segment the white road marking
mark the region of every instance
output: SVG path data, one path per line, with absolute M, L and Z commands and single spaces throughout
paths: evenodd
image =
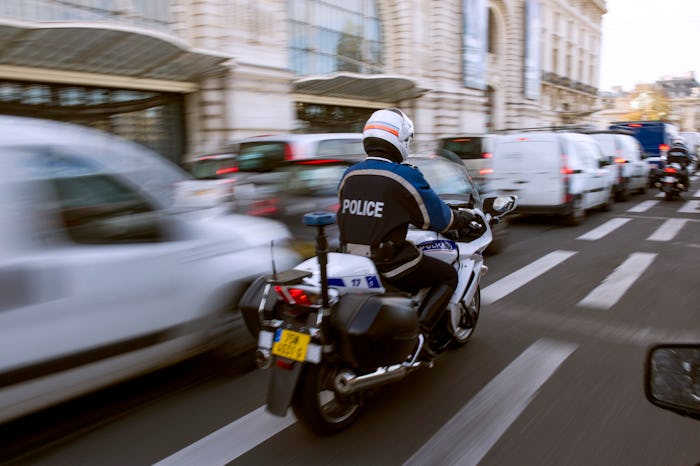
M 267 412 L 264 406 L 253 411 L 241 418 L 203 438 L 191 445 L 156 463 L 155 466 L 224 466 L 296 422 L 295 418 L 291 413 L 282 419 Z
M 478 393 L 447 423 L 404 464 L 409 466 L 439 465 L 458 465 L 462 466 L 477 465 L 524 410 L 540 388 L 552 375 L 556 370 L 577 348 L 574 344 L 542 339 L 532 345 L 492 380 Z
M 646 200 L 648 201 L 644 201 L 637 205 L 627 210 L 627 212 L 644 212 L 648 210 L 654 206 L 659 203 L 659 201 L 651 200 Z
M 570 251 L 558 250 L 550 253 L 514 272 L 504 277 L 481 290 L 481 300 L 482 304 L 490 304 L 504 297 L 552 268 L 575 254 L 577 251 Z
M 678 208 L 677 212 L 682 213 L 700 213 L 700 201 L 694 200 L 690 200 L 686 202 L 685 202 L 683 206 L 679 209 Z
M 700 197 L 700 191 L 698 191 L 696 192 L 691 196 L 694 197 Z
M 603 237 L 630 221 L 632 219 L 626 218 L 613 218 L 607 222 L 588 232 L 578 237 L 577 239 L 582 240 L 588 240 L 590 241 L 597 240 Z
M 688 219 L 668 219 L 650 236 L 646 240 L 653 241 L 668 241 L 674 238 L 678 232 L 688 221 Z
M 619 266 L 597 287 L 592 291 L 582 300 L 576 305 L 604 309 L 608 309 L 618 302 L 625 293 L 632 285 L 651 264 L 657 255 L 653 253 L 641 253 L 637 252 L 632 254 Z
M 665 197 L 665 193 L 663 192 L 659 192 L 659 193 L 654 196 L 656 197 L 660 197 L 658 198 Z

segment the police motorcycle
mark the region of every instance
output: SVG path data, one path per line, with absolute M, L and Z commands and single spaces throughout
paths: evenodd
M 258 368 L 270 370 L 266 409 L 274 415 L 285 417 L 290 406 L 301 425 L 319 435 L 331 434 L 347 427 L 357 419 L 367 396 L 383 385 L 398 381 L 418 369 L 432 366 L 434 362 L 418 358 L 422 348 L 428 343 L 420 332 L 417 309 L 428 288 L 413 295 L 393 289 L 383 282 L 372 260 L 364 256 L 329 251 L 323 227 L 335 223 L 335 213 L 317 212 L 304 215 L 304 224 L 316 228 L 317 255 L 284 272 L 269 275 L 261 277 L 246 290 L 239 305 L 248 329 L 259 340 L 255 356 Z M 492 240 L 491 226 L 517 206 L 517 196 L 491 196 L 483 199 L 483 209 L 471 209 L 485 227 L 464 237 L 451 232 L 443 234 L 410 228 L 406 237 L 426 254 L 452 264 L 458 272 L 458 285 L 440 322 L 430 336 L 432 350 L 439 353 L 449 348 L 463 346 L 474 332 L 480 309 L 480 280 L 487 270 L 482 254 Z M 445 201 L 453 209 L 467 209 L 468 203 Z
M 657 182 L 655 183 L 661 192 L 665 193 L 665 200 L 673 200 L 680 197 L 682 192 L 689 190 L 688 167 L 690 160 L 688 156 L 683 154 L 677 155 L 673 151 L 669 151 L 665 161 L 663 172 Z M 682 171 L 686 173 L 685 177 L 681 176 Z

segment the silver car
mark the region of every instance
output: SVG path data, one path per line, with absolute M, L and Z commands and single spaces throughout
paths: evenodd
M 0 423 L 102 387 L 171 364 L 227 341 L 232 349 L 241 342 L 219 337 L 235 334 L 245 335 L 236 302 L 249 282 L 271 270 L 271 255 L 280 271 L 292 267 L 299 257 L 285 246 L 290 232 L 279 222 L 246 216 L 222 215 L 213 210 L 183 209 L 174 201 L 177 184 L 189 181 L 189 176 L 169 161 L 137 144 L 84 127 L 27 118 L 0 116 L 0 317 Z

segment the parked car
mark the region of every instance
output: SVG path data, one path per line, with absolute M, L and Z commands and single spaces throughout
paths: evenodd
M 283 224 L 264 219 L 234 215 L 223 216 L 179 206 L 175 200 L 176 184 L 192 179 L 182 169 L 140 145 L 86 127 L 28 118 L 0 116 L 0 257 L 0 423 L 190 357 L 227 341 L 233 348 L 246 342 L 228 339 L 232 335 L 246 336 L 236 302 L 249 282 L 271 270 L 271 254 L 280 270 L 294 265 L 300 257 L 284 246 L 291 236 Z
M 469 172 L 464 165 L 453 162 L 446 158 L 431 152 L 411 155 L 406 161 L 419 169 L 434 191 L 444 199 L 461 200 L 468 202 L 473 207 L 482 208 L 482 197 L 476 184 L 471 177 Z M 486 251 L 491 254 L 497 254 L 501 252 L 507 247 L 509 234 L 509 223 L 505 218 L 493 226 L 493 240 Z
M 548 131 L 534 131 L 501 135 L 495 140 L 493 158 L 493 170 L 489 183 L 490 190 L 505 194 L 516 194 L 518 198 L 518 213 L 528 214 L 552 214 L 561 216 L 567 224 L 577 225 L 583 222 L 586 211 L 595 208 L 609 210 L 614 200 L 614 172 L 606 168 L 610 163 L 603 155 L 599 144 L 590 136 L 581 133 Z
M 646 155 L 637 139 L 629 133 L 612 130 L 601 130 L 587 133 L 599 143 L 604 156 L 612 163 L 608 166 L 613 170 L 615 178 L 614 192 L 616 201 L 628 201 L 632 192 L 645 193 L 649 182 L 649 165 L 646 161 Z
M 484 191 L 486 188 L 485 184 L 488 180 L 488 176 L 492 171 L 492 151 L 493 141 L 496 136 L 492 134 L 467 134 L 451 137 L 445 137 L 438 140 L 437 149 L 443 149 L 452 152 L 458 156 L 467 168 L 471 176 L 478 188 Z

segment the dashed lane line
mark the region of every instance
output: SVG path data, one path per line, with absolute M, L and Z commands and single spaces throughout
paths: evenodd
M 475 395 L 470 401 L 406 462 L 404 466 L 447 465 L 472 466 L 477 465 L 527 407 L 543 384 L 552 376 L 557 369 L 578 347 L 574 344 L 545 339 L 541 339 L 534 343 Z
M 582 240 L 594 241 L 602 238 L 613 231 L 625 224 L 631 220 L 630 218 L 613 218 L 605 223 L 590 231 L 578 237 L 577 239 Z
M 690 200 L 685 202 L 683 206 L 679 209 L 676 211 L 679 213 L 700 213 L 700 201 L 696 200 Z
M 659 203 L 659 201 L 653 200 L 646 200 L 648 201 L 644 201 L 637 205 L 627 210 L 627 212 L 644 212 L 650 209 Z
M 650 265 L 654 260 L 657 254 L 651 253 L 634 252 L 628 258 L 609 275 L 605 279 L 600 285 L 593 290 L 582 300 L 576 305 L 606 310 L 610 308 L 619 301 L 626 292 Z
M 652 241 L 668 241 L 672 240 L 688 221 L 688 219 L 668 219 L 650 236 L 646 239 Z
M 229 463 L 296 422 L 296 418 L 291 413 L 283 418 L 269 414 L 263 406 L 210 434 L 191 445 L 156 463 L 155 466 L 190 466 L 195 465 L 222 466 Z
M 576 251 L 557 250 L 550 253 L 489 285 L 481 290 L 481 304 L 490 304 L 502 298 L 526 284 L 575 254 Z

